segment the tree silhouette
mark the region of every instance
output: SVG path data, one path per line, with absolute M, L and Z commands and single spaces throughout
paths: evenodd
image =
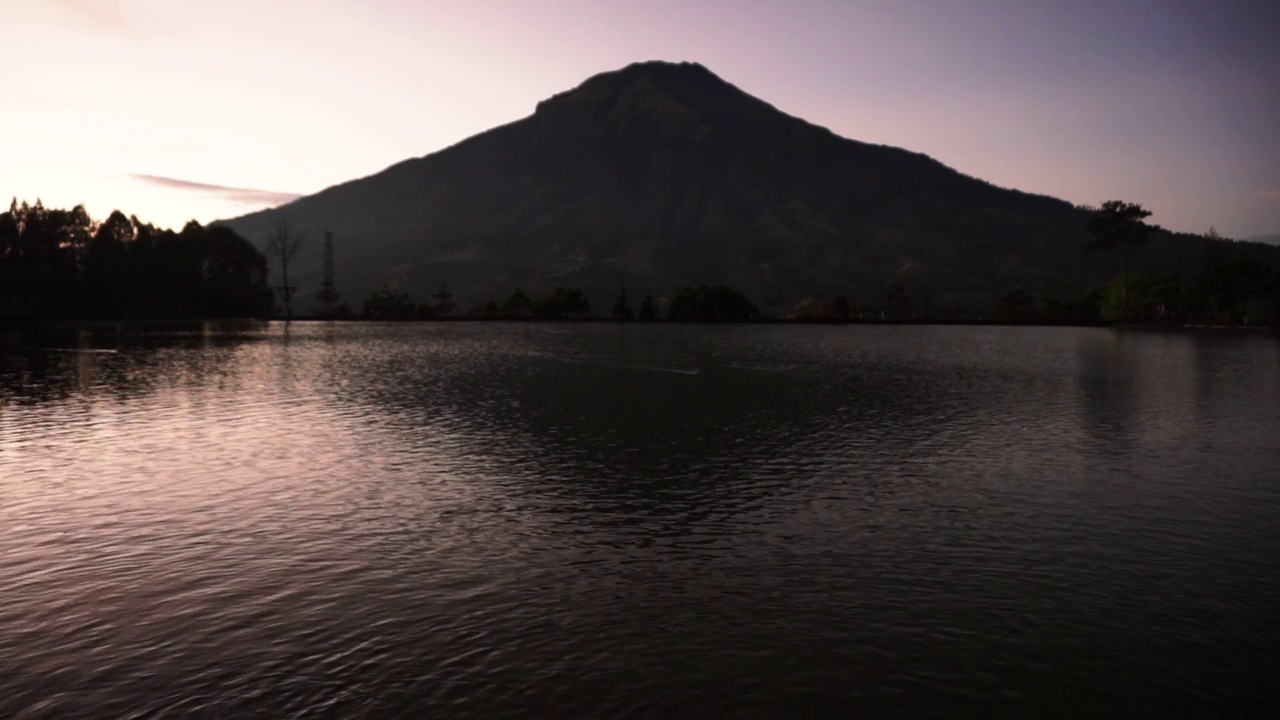
M 156 229 L 116 210 L 101 224 L 94 223 L 82 207 L 60 210 L 14 201 L 8 212 L 0 214 L 0 316 L 12 318 L 150 319 L 163 318 L 263 317 L 270 311 L 271 293 L 267 285 L 266 258 L 246 240 L 225 226 L 203 227 L 191 221 L 179 233 Z
M 628 321 L 634 319 L 634 312 L 628 300 L 625 285 L 621 289 L 612 309 L 612 314 L 614 318 L 620 321 Z
M 821 312 L 823 317 L 827 319 L 838 320 L 846 320 L 850 318 L 851 314 L 851 308 L 847 297 L 842 295 L 830 298 L 823 304 Z
M 446 284 L 442 284 L 428 299 L 417 305 L 417 316 L 421 318 L 436 318 L 448 315 L 455 309 L 456 304 Z
M 886 294 L 886 304 L 891 317 L 896 318 L 902 318 L 907 315 L 910 305 L 910 300 L 905 287 L 901 279 L 895 278 L 891 284 Z
M 588 299 L 582 291 L 576 288 L 570 289 L 558 286 L 552 293 L 537 304 L 537 315 L 548 318 L 558 318 L 570 316 L 585 316 L 591 311 Z
M 294 288 L 289 285 L 288 276 L 288 267 L 290 262 L 298 253 L 302 245 L 304 238 L 302 233 L 294 231 L 286 217 L 280 217 L 267 239 L 267 252 L 271 258 L 279 261 L 281 269 L 282 285 L 279 290 L 285 305 L 286 320 L 291 320 L 291 300 Z
M 84 259 L 81 281 L 81 289 L 86 299 L 92 298 L 95 306 L 94 315 L 101 318 L 122 317 L 127 315 L 125 294 L 129 283 L 129 249 L 135 238 L 135 230 L 132 222 L 117 209 L 97 228 Z
M 385 287 L 371 293 L 363 302 L 362 313 L 365 317 L 377 319 L 403 319 L 414 318 L 416 311 L 416 306 L 413 299 L 408 293 Z
M 507 315 L 519 317 L 527 317 L 533 315 L 533 300 L 522 290 L 518 288 L 504 301 L 502 308 L 502 312 Z
M 1085 245 L 1086 251 L 1099 250 L 1106 251 L 1115 249 L 1119 254 L 1121 261 L 1121 316 L 1122 320 L 1127 309 L 1127 294 L 1125 277 L 1128 251 L 1132 248 L 1146 243 L 1155 228 L 1142 222 L 1153 214 L 1139 204 L 1116 200 L 1104 201 L 1099 208 L 1091 208 L 1093 213 L 1088 222 L 1087 228 L 1092 237 Z
M 669 312 L 672 321 L 716 322 L 735 322 L 759 320 L 761 316 L 757 306 L 742 292 L 726 285 L 713 286 L 683 287 L 672 300 Z
M 432 303 L 432 312 L 438 316 L 447 316 L 456 308 L 456 304 L 450 291 L 447 284 L 442 284 L 431 297 Z
M 657 312 L 655 303 L 652 295 L 646 295 L 639 309 L 639 319 L 643 321 L 652 321 L 656 319 Z
M 1027 321 L 1035 319 L 1035 299 L 1022 288 L 1018 287 L 1006 293 L 998 295 L 994 315 L 995 319 L 1005 321 Z

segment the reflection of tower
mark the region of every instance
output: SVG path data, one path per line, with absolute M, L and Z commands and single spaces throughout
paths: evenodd
M 322 288 L 317 297 L 324 306 L 322 311 L 325 316 L 333 316 L 335 309 L 334 307 L 340 297 L 340 293 L 336 290 L 334 276 L 334 256 L 332 232 L 325 230 L 324 235 L 324 276 Z

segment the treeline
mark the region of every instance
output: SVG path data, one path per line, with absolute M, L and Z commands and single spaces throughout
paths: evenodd
M 550 294 L 536 300 L 518 288 L 500 304 L 492 301 L 473 307 L 456 316 L 457 304 L 447 286 L 443 284 L 428 300 L 418 302 L 408 293 L 394 289 L 384 288 L 370 294 L 363 303 L 362 313 L 366 318 L 383 319 L 429 319 L 449 317 L 464 317 L 494 319 L 518 319 L 541 318 L 547 319 L 582 318 L 590 314 L 590 303 L 582 290 L 558 287 Z
M 268 282 L 266 259 L 253 245 L 224 225 L 202 226 L 193 220 L 179 232 L 160 229 L 115 210 L 103 223 L 92 220 L 82 205 L 68 210 L 46 208 L 38 199 L 34 205 L 14 200 L 8 211 L 0 215 L 0 320 L 229 318 L 266 317 L 272 313 L 273 298 Z
M 960 321 L 983 320 L 997 322 L 1082 324 L 1123 321 L 1175 321 L 1239 324 L 1277 324 L 1280 319 L 1280 270 L 1265 261 L 1271 248 L 1253 243 L 1237 243 L 1219 236 L 1212 228 L 1206 235 L 1199 271 L 1185 276 L 1128 270 L 1129 255 L 1137 246 L 1146 244 L 1159 227 L 1145 222 L 1152 213 L 1138 204 L 1112 200 L 1095 207 L 1086 206 L 1090 239 L 1080 251 L 1111 253 L 1119 260 L 1119 272 L 1110 283 L 1073 298 L 1050 292 L 1038 294 L 1018 285 L 975 308 L 972 296 L 945 304 L 927 294 L 923 304 L 914 303 L 906 274 L 893 278 L 879 301 L 844 295 L 805 299 L 791 308 L 784 319 L 799 322 Z M 536 300 L 518 288 L 502 302 L 490 301 L 461 311 L 445 285 L 430 297 L 420 302 L 406 292 L 382 288 L 365 299 L 362 315 L 370 318 L 421 319 L 454 317 L 483 319 L 586 318 L 591 314 L 591 306 L 582 290 L 561 287 Z M 609 313 L 616 320 L 658 320 L 704 322 L 745 322 L 765 319 L 757 306 L 741 291 L 724 285 L 681 288 L 673 297 L 659 301 L 648 295 L 635 308 L 623 287 Z
M 1120 272 L 1105 285 L 1071 300 L 1048 294 L 1038 296 L 1019 286 L 996 296 L 992 305 L 985 308 L 946 307 L 941 313 L 923 314 L 916 310 L 902 281 L 896 280 L 888 287 L 883 304 L 876 305 L 859 298 L 837 296 L 824 299 L 808 298 L 793 308 L 790 318 L 797 321 L 828 322 L 887 319 L 948 320 L 984 319 L 999 322 L 1077 323 L 1134 322 L 1204 323 L 1238 325 L 1280 325 L 1280 269 L 1262 259 L 1265 247 L 1225 239 L 1212 228 L 1205 234 L 1201 260 L 1196 272 L 1186 275 L 1155 273 L 1127 268 L 1129 251 L 1145 243 L 1157 227 L 1144 222 L 1152 214 L 1139 205 L 1113 200 L 1092 208 L 1088 228 L 1092 237 L 1082 250 L 1110 252 L 1117 257 Z
M 1120 271 L 1106 286 L 1098 288 L 1076 303 L 1065 303 L 1051 297 L 1037 299 L 1019 288 L 998 297 L 994 317 L 998 319 L 1021 320 L 1029 319 L 1054 320 L 1072 312 L 1111 322 L 1184 322 L 1217 324 L 1280 325 L 1280 269 L 1259 257 L 1259 247 L 1252 243 L 1239 243 L 1223 237 L 1212 228 L 1204 235 L 1201 261 L 1197 270 L 1187 276 L 1126 269 L 1125 245 L 1144 243 L 1147 230 L 1134 230 L 1149 213 L 1139 206 L 1112 201 L 1099 208 L 1089 226 L 1096 238 L 1088 248 L 1114 251 L 1119 255 Z
M 1190 277 L 1139 271 L 1117 277 L 1097 294 L 1101 315 L 1110 320 L 1148 321 L 1177 320 L 1230 324 L 1280 324 L 1280 269 L 1247 253 L 1248 246 L 1222 238 L 1212 231 L 1205 238 L 1204 256 L 1199 271 Z
M 761 320 L 762 316 L 756 305 L 742 292 L 724 285 L 710 286 L 683 287 L 670 299 L 665 319 L 675 322 L 744 322 Z M 633 309 L 624 286 L 613 304 L 611 316 L 618 321 L 652 321 L 659 318 L 659 306 L 651 295 L 646 295 L 637 310 Z
M 1158 227 L 1145 222 L 1152 213 L 1139 204 L 1110 199 L 1097 207 L 1088 207 L 1090 217 L 1087 225 L 1091 238 L 1084 249 L 1107 251 L 1119 255 L 1120 274 L 1097 294 L 1102 316 L 1115 321 L 1194 320 L 1198 314 L 1204 322 L 1231 324 L 1275 324 L 1280 311 L 1280 269 L 1273 267 L 1257 255 L 1261 245 L 1234 242 L 1222 237 L 1212 226 L 1205 235 L 1200 267 L 1191 277 L 1139 273 L 1131 277 L 1127 270 L 1128 253 L 1137 246 L 1145 244 Z M 1262 323 L 1254 321 L 1265 316 Z
M 870 303 L 857 297 L 835 296 L 824 299 L 808 298 L 794 307 L 788 319 L 799 322 L 848 322 L 890 320 L 950 321 L 977 320 L 1014 323 L 1087 324 L 1114 322 L 1178 322 L 1280 326 L 1280 271 L 1243 254 L 1232 256 L 1231 241 L 1222 241 L 1212 254 L 1231 258 L 1209 263 L 1192 277 L 1132 270 L 1124 276 L 1118 274 L 1104 287 L 1096 288 L 1077 299 L 1067 300 L 1051 295 L 1036 295 L 1019 286 L 998 295 L 988 307 L 948 307 L 930 314 L 915 309 L 901 285 L 889 291 L 883 304 Z
M 535 299 L 518 288 L 501 303 L 491 301 L 474 306 L 461 313 L 447 285 L 443 285 L 428 300 L 418 302 L 407 292 L 386 288 L 371 293 L 363 303 L 362 313 L 364 317 L 376 319 L 431 319 L 452 317 L 482 319 L 580 319 L 590 317 L 591 304 L 582 289 L 558 287 L 545 297 Z M 671 299 L 667 310 L 666 319 L 678 322 L 743 322 L 763 319 L 759 310 L 741 291 L 722 285 L 683 288 Z M 659 307 L 652 295 L 647 295 L 636 309 L 623 287 L 611 308 L 611 316 L 618 321 L 653 321 L 659 319 Z
M 1233 256 L 1230 241 L 1216 241 L 1204 268 L 1192 276 L 1135 271 L 1115 276 L 1109 284 L 1092 292 L 1078 302 L 1068 303 L 1052 297 L 1037 298 L 1020 288 L 998 297 L 992 317 L 997 320 L 1059 322 L 1077 321 L 1202 323 L 1236 325 L 1280 325 L 1280 270 L 1242 254 Z

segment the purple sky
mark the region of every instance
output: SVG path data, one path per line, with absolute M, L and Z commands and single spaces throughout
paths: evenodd
M 0 119 L 0 194 L 65 206 L 82 201 L 99 218 L 116 207 L 165 225 L 233 216 L 373 172 L 531 113 L 538 101 L 596 74 L 648 59 L 699 61 L 728 81 L 784 110 L 852 138 L 926 153 L 959 170 L 995 183 L 1084 203 L 1119 198 L 1143 203 L 1154 211 L 1153 221 L 1176 230 L 1203 232 L 1211 225 L 1233 238 L 1280 231 L 1280 1 L 1205 2 L 996 0 L 762 2 L 749 0 L 634 0 L 310 1 L 42 0 L 4 9 L 6 36 L 0 43 L 0 79 L 7 90 Z

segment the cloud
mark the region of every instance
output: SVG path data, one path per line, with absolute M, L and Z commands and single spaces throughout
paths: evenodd
M 86 27 L 110 34 L 127 35 L 134 35 L 136 29 L 125 16 L 118 3 L 111 0 L 51 0 L 50 5 L 56 9 L 61 9 L 64 14 Z
M 258 206 L 262 205 L 277 206 L 299 198 L 300 194 L 245 188 L 238 188 L 146 174 L 131 174 L 131 178 L 150 184 L 162 187 L 208 195 L 239 204 Z
M 1277 189 L 1263 190 L 1258 191 L 1258 195 L 1267 199 L 1280 201 L 1280 188 Z

